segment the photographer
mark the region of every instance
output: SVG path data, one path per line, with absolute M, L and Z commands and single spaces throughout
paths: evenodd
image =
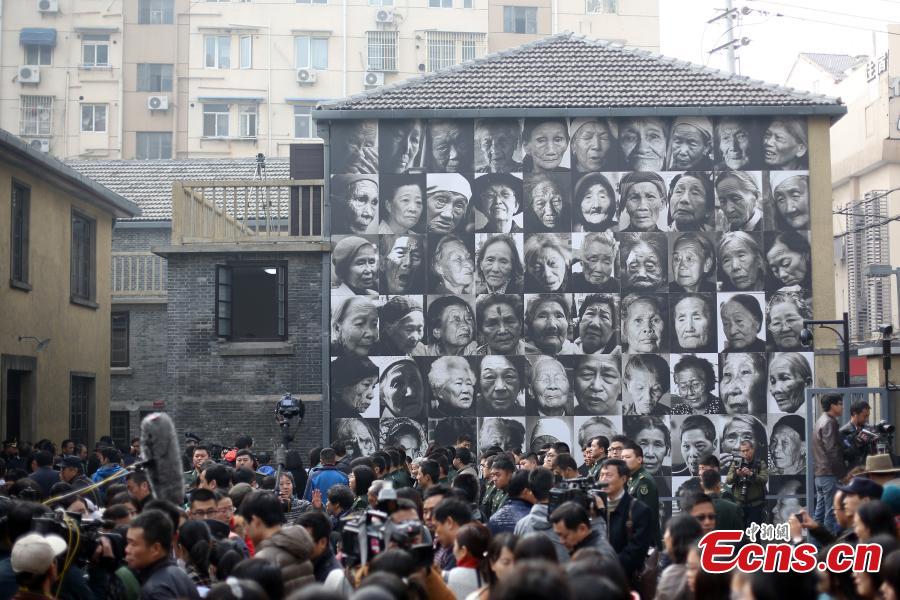
M 571 556 L 583 548 L 593 548 L 606 555 L 612 557 L 615 553 L 608 540 L 597 531 L 593 529 L 589 512 L 581 505 L 573 501 L 564 503 L 554 510 L 550 517 L 553 528 L 560 541 L 566 548 Z M 624 490 L 624 480 L 622 484 Z
M 849 421 L 839 429 L 843 450 L 844 460 L 848 471 L 858 466 L 863 466 L 868 455 L 877 453 L 874 436 L 866 426 L 871 412 L 871 407 L 866 400 L 856 400 L 851 404 Z
M 738 506 L 743 511 L 745 526 L 753 522 L 758 523 L 764 523 L 764 514 L 766 490 L 766 485 L 768 481 L 768 471 L 765 462 L 755 459 L 755 449 L 752 442 L 746 440 L 741 442 L 740 447 L 741 460 L 734 459 L 726 478 L 726 483 L 731 486 Z

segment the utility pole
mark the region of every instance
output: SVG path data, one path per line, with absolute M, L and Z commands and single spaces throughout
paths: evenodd
M 735 49 L 739 46 L 746 45 L 750 41 L 747 37 L 737 41 L 734 36 L 734 29 L 733 20 L 738 19 L 738 10 L 734 9 L 733 4 L 733 0 L 725 0 L 726 5 L 723 12 L 709 20 L 707 24 L 711 24 L 720 19 L 724 19 L 726 42 L 723 44 L 712 49 L 709 53 L 711 55 L 722 50 L 726 50 L 727 62 L 728 69 L 731 74 L 736 73 L 736 58 Z

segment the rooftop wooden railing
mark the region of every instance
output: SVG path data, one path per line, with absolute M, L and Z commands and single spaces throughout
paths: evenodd
M 175 181 L 173 187 L 172 244 L 311 241 L 322 241 L 324 180 L 261 179 L 254 180 L 192 181 Z
M 167 260 L 149 251 L 138 252 L 111 252 L 111 294 L 114 299 L 148 299 L 153 298 L 164 299 L 167 295 Z

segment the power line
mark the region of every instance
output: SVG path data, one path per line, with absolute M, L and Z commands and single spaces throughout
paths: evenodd
M 886 19 L 883 18 L 873 17 L 838 11 L 824 9 L 816 7 L 810 7 L 772 0 L 747 0 L 753 2 L 760 2 L 764 4 L 769 4 L 791 8 L 795 8 L 812 12 L 831 14 L 844 17 L 848 17 L 879 22 L 880 23 L 884 23 Z M 900 7 L 897 3 L 893 5 Z
M 897 36 L 900 36 L 900 33 L 892 32 L 884 30 L 833 22 L 809 18 L 810 17 L 799 17 L 794 15 L 790 15 L 779 12 L 773 12 L 760 9 L 747 9 L 758 14 L 786 18 L 803 22 L 823 24 L 841 28 L 851 29 Z

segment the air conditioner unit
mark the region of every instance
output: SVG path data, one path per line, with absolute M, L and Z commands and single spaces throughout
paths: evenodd
M 18 79 L 20 83 L 40 83 L 40 70 L 38 66 L 30 65 L 19 66 L 18 75 Z
M 30 146 L 34 149 L 44 153 L 49 153 L 50 149 L 50 139 L 34 139 L 29 142 Z
M 160 96 L 151 96 L 148 98 L 147 105 L 148 109 L 152 111 L 163 111 L 168 110 L 169 106 L 169 97 L 166 95 L 162 95 Z
M 390 9 L 379 9 L 376 14 L 376 23 L 394 23 L 394 11 Z
M 384 84 L 384 73 L 380 72 L 372 71 L 364 73 L 363 82 L 365 86 L 369 87 L 380 86 Z
M 59 13 L 59 0 L 37 0 L 37 8 L 39 12 L 44 13 Z
M 310 68 L 298 68 L 296 77 L 298 83 L 303 84 L 314 84 L 317 80 L 317 70 Z

